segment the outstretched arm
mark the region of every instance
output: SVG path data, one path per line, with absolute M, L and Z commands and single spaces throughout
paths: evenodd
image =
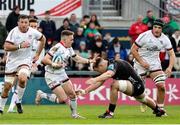
M 114 74 L 114 72 L 110 70 L 108 70 L 108 71 L 104 73 L 97 77 L 93 78 L 92 78 L 86 81 L 87 84 L 91 84 L 85 89 L 84 88 L 86 94 L 87 93 L 88 93 L 96 89 L 101 86 L 104 82 L 106 80 L 109 78 L 111 78 Z

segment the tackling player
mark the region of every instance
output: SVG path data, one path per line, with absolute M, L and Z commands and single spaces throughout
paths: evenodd
M 92 84 L 89 86 L 84 90 L 80 90 L 75 93 L 80 94 L 85 94 L 90 92 L 96 89 L 101 86 L 104 82 L 106 80 L 110 78 L 113 78 L 113 83 L 111 84 L 110 99 L 109 109 L 103 114 L 98 117 L 100 118 L 112 118 L 114 114 L 114 112 L 118 98 L 118 91 L 119 91 L 127 95 L 132 96 L 138 101 L 146 105 L 152 109 L 156 115 L 157 116 L 159 117 L 165 113 L 164 110 L 161 109 L 157 106 L 155 101 L 151 98 L 145 95 L 144 92 L 145 88 L 144 87 L 144 82 L 129 63 L 125 61 L 121 60 L 120 60 L 109 62 L 108 61 L 101 58 L 97 58 L 95 64 L 94 62 L 93 68 L 94 70 L 99 72 L 102 73 L 101 75 L 94 78 L 92 78 L 86 81 L 87 84 Z

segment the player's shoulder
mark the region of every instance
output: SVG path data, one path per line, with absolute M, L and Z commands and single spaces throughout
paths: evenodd
M 165 40 L 169 40 L 168 36 L 166 36 L 163 32 L 161 35 L 161 39 Z
M 151 30 L 146 31 L 144 32 L 139 35 L 139 39 L 146 38 L 147 38 L 147 35 L 148 37 L 151 33 Z

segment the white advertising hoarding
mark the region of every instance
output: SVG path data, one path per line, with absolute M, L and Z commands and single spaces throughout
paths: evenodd
M 37 16 L 43 16 L 45 11 L 49 10 L 50 11 L 52 16 L 59 17 L 68 17 L 73 13 L 74 13 L 78 16 L 76 17 L 82 17 L 82 9 L 81 0 L 0 0 L 0 17 L 5 16 L 5 17 L 13 10 L 14 6 L 18 5 L 19 6 L 21 11 L 19 12 L 22 14 L 29 14 L 29 9 L 34 9 Z

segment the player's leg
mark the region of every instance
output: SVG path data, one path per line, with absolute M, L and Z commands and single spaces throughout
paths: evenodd
M 147 69 L 143 68 L 142 66 L 137 63 L 135 63 L 134 66 L 134 68 L 136 71 L 141 77 L 141 78 L 145 81 L 147 73 L 148 72 Z M 147 108 L 147 106 L 145 104 L 141 103 L 140 106 L 140 110 L 142 113 L 146 112 Z M 144 81 L 144 86 L 145 86 L 145 82 Z M 146 93 L 145 92 L 145 94 L 146 94 Z
M 71 114 L 73 118 L 85 118 L 83 117 L 79 115 L 78 116 L 77 109 L 77 101 L 75 91 L 71 81 L 68 79 L 64 81 L 63 82 L 62 87 L 69 98 L 70 98 L 70 102 Z
M 27 83 L 28 77 L 30 77 L 30 70 L 28 66 L 21 66 L 19 69 L 17 76 L 18 74 L 18 83 L 17 88 L 18 94 L 17 92 L 18 99 L 16 103 L 18 113 L 23 113 L 22 104 L 21 105 L 22 98 L 24 94 L 26 85 Z
M 164 104 L 165 94 L 166 89 L 165 88 L 165 82 L 166 76 L 163 71 L 157 71 L 155 72 L 151 72 L 150 75 L 151 79 L 152 78 L 156 85 L 157 89 L 157 105 L 162 108 L 164 108 Z
M 16 105 L 16 101 L 18 100 L 17 91 L 18 90 L 14 90 L 13 93 L 11 100 L 10 105 L 7 112 L 10 113 L 16 113 L 16 110 L 15 112 L 14 108 Z
M 165 111 L 161 109 L 159 108 L 161 107 L 158 107 L 155 101 L 151 98 L 147 96 L 143 93 L 143 94 L 140 95 L 135 97 L 137 101 L 138 101 L 146 105 L 151 108 L 158 118 L 159 117 L 160 117 L 165 114 Z
M 107 111 L 103 114 L 98 116 L 98 118 L 112 118 L 114 114 L 114 111 L 116 107 L 116 105 L 118 98 L 118 90 L 119 92 L 118 84 L 115 83 L 117 82 L 113 82 L 111 85 L 110 92 L 110 101 L 109 105 L 108 110 L 105 110 Z
M 0 105 L 0 113 L 3 114 L 3 111 L 8 98 L 9 92 L 13 85 L 14 79 L 15 79 L 15 75 L 5 75 L 5 81 L 3 89 L 1 94 Z
M 39 105 L 41 100 L 41 99 L 45 99 L 55 103 L 59 103 L 57 104 L 62 103 L 67 103 L 68 105 L 67 96 L 64 91 L 62 87 L 60 86 L 58 86 L 52 90 L 54 92 L 52 93 L 46 93 L 41 90 L 38 90 L 36 95 L 35 102 L 38 106 Z
M 16 87 L 15 86 L 17 82 L 17 76 L 16 76 L 13 84 L 14 86 L 14 88 L 13 86 L 11 90 L 13 94 L 11 100 L 10 105 L 7 112 L 10 113 L 15 113 L 16 111 L 15 112 L 14 108 L 16 104 L 17 99 L 18 100 Z

